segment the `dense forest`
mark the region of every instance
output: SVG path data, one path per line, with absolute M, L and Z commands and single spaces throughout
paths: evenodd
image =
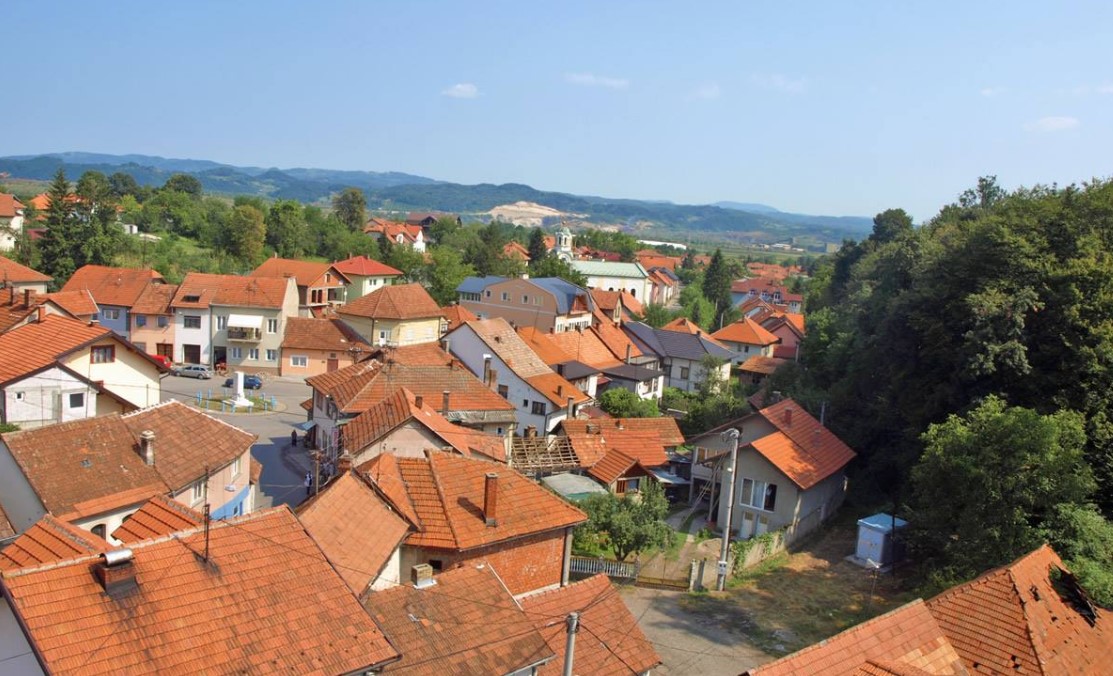
M 1053 543 L 1105 605 L 1113 603 L 1113 530 L 1106 519 L 1113 511 L 1113 185 L 1103 180 L 1067 188 L 1042 187 L 1006 192 L 991 178 L 984 178 L 920 228 L 899 208 L 878 214 L 872 234 L 862 242 L 847 242 L 839 253 L 818 265 L 808 293 L 808 334 L 803 344 L 802 367 L 790 367 L 777 375 L 774 384 L 816 410 L 826 402 L 828 424 L 860 454 L 852 491 L 865 504 L 887 504 L 911 519 L 910 545 L 925 577 L 937 588 L 1005 563 L 1045 541 Z

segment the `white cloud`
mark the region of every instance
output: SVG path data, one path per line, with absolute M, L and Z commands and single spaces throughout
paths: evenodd
M 805 90 L 807 82 L 804 78 L 793 79 L 782 74 L 772 73 L 774 74 L 755 74 L 751 76 L 751 81 L 757 85 L 769 89 L 773 89 L 784 93 L 795 94 L 801 93 Z
M 619 90 L 623 90 L 628 88 L 630 84 L 628 79 L 601 76 L 590 73 L 567 73 L 564 78 L 568 83 L 582 86 L 597 87 L 601 87 Z
M 694 92 L 694 97 L 706 100 L 714 100 L 719 98 L 722 92 L 720 87 L 716 82 L 711 82 L 699 86 Z
M 463 99 L 473 99 L 479 96 L 479 91 L 476 85 L 471 83 L 458 83 L 441 91 L 441 95 L 449 97 Z
M 1047 116 L 1025 124 L 1024 127 L 1026 131 L 1047 132 L 1053 132 L 1071 129 L 1079 126 L 1080 122 L 1078 119 L 1070 116 Z
M 989 98 L 995 97 L 1000 95 L 1008 91 L 1003 87 L 987 87 L 980 90 L 981 96 Z

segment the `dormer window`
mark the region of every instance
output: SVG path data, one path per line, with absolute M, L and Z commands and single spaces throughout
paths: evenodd
M 183 302 L 194 303 L 200 302 L 200 295 L 185 295 L 183 298 Z

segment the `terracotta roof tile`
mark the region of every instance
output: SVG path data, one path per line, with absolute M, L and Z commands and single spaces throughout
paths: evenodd
M 778 343 L 782 340 L 771 333 L 751 318 L 743 317 L 743 318 L 724 327 L 710 336 L 720 341 L 760 346 L 765 346 Z
M 447 320 L 448 324 L 447 330 L 451 331 L 460 325 L 468 321 L 473 321 L 479 318 L 464 306 L 455 304 L 447 306 L 441 308 L 443 315 Z
M 77 318 L 84 319 L 91 318 L 100 311 L 91 293 L 87 290 L 78 291 L 60 291 L 47 294 L 43 297 Z M 159 287 L 163 285 L 149 285 Z
M 465 326 L 469 327 L 488 347 L 520 377 L 525 378 L 553 373 L 551 369 L 518 335 L 505 319 L 497 317 L 493 318 L 466 322 Z
M 70 558 L 103 552 L 111 548 L 107 541 L 75 526 L 47 514 L 0 552 L 0 571 L 4 571 L 62 561 Z
M 129 543 L 164 536 L 200 525 L 203 521 L 202 514 L 170 498 L 160 495 L 152 498 L 125 520 L 123 524 L 112 533 L 112 537 L 124 543 Z
M 403 654 L 402 661 L 390 666 L 389 672 L 403 674 L 510 674 L 553 658 L 553 652 L 489 565 L 464 565 L 437 575 L 433 585 L 420 589 L 405 585 L 367 595 L 364 604 Z
M 348 276 L 401 276 L 402 272 L 382 262 L 360 255 L 334 263 L 333 268 Z
M 365 318 L 402 320 L 441 317 L 442 313 L 440 308 L 424 288 L 418 283 L 385 286 L 357 299 L 351 301 L 338 309 L 338 314 Z
M 582 512 L 512 469 L 484 461 L 431 451 L 423 458 L 397 458 L 381 454 L 360 468 L 382 491 L 387 498 L 402 514 L 413 513 L 418 532 L 410 536 L 407 543 L 412 545 L 457 550 L 468 550 L 527 535 L 541 533 L 582 523 L 587 517 Z M 490 472 L 498 473 L 498 517 L 496 526 L 487 526 L 482 511 L 484 501 L 485 475 Z
M 860 624 L 830 638 L 785 657 L 746 672 L 750 676 L 770 676 L 806 674 L 810 676 L 838 676 L 855 674 L 871 660 L 880 660 L 919 669 L 931 674 L 967 674 L 958 655 L 922 600 L 916 600 L 890 612 Z
M 580 631 L 577 635 L 575 657 L 577 664 L 590 665 L 590 673 L 596 676 L 626 676 L 642 674 L 662 663 L 652 645 L 638 626 L 637 622 L 605 574 L 598 574 L 592 577 L 557 589 L 523 597 L 520 602 L 527 614 L 557 657 L 539 670 L 540 676 L 555 676 L 561 672 L 566 648 L 566 616 L 573 611 L 580 612 Z
M 588 474 L 604 484 L 609 485 L 624 475 L 631 469 L 639 465 L 638 460 L 612 448 L 607 451 L 601 459 L 587 470 Z
M 34 646 L 49 672 L 94 674 L 145 673 L 344 673 L 367 670 L 395 658 L 398 654 L 288 509 L 281 507 L 211 524 L 208 562 L 204 561 L 205 535 L 201 528 L 131 545 L 137 587 L 109 597 L 92 573 L 98 559 L 89 555 L 51 566 L 4 572 L 4 584 Z
M 856 453 L 791 399 L 786 399 L 757 412 L 779 431 L 754 441 L 751 446 L 784 473 L 799 487 L 806 490 L 840 470 L 855 457 Z
M 104 337 L 113 335 L 112 330 L 100 325 L 94 325 L 59 315 L 48 314 L 42 321 L 32 321 L 0 335 L 0 383 L 5 383 L 34 372 L 57 361 L 61 356 Z
M 600 460 L 609 449 L 616 449 L 637 460 L 645 467 L 658 467 L 668 463 L 667 449 L 684 443 L 684 439 L 674 419 L 670 417 L 651 418 L 597 418 L 589 420 L 564 420 L 559 424 L 563 434 L 568 436 L 583 467 L 589 467 Z
M 532 327 L 518 327 L 517 331 L 518 335 L 535 354 L 550 367 L 575 359 L 554 341 L 550 339 L 551 334 Z
M 250 273 L 251 277 L 279 278 L 292 277 L 298 286 L 309 287 L 343 287 L 349 280 L 330 263 L 272 257 L 263 262 L 260 266 Z M 334 273 L 332 281 L 326 281 L 325 275 L 330 272 Z
M 0 193 L 0 218 L 15 218 L 24 207 L 24 206 L 14 195 L 5 193 Z
M 570 397 L 574 405 L 592 401 L 591 397 L 577 388 L 561 375 L 550 371 L 550 373 L 523 378 L 529 385 L 558 407 L 566 406 Z
M 968 583 L 952 588 L 927 602 L 927 606 L 970 670 L 980 673 L 1012 674 L 1016 673 L 1097 675 L 1109 673 L 1110 657 L 1113 653 L 1113 629 L 1108 611 L 1093 606 L 1095 620 L 1093 626 L 1073 603 L 1065 599 L 1051 579 L 1051 571 L 1066 571 L 1061 560 L 1050 547 L 1045 545 L 1006 566 L 991 571 Z
M 768 357 L 761 355 L 755 355 L 746 359 L 739 368 L 744 372 L 766 375 L 772 374 L 782 365 L 787 362 L 785 359 L 774 357 Z
M 1 505 L 0 506 L 0 541 L 2 541 L 14 537 L 16 533 Z
M 282 308 L 285 302 L 287 292 L 296 293 L 292 286 L 285 278 L 251 277 L 190 272 L 183 280 L 171 303 L 172 308 L 208 308 L 212 305 L 237 307 Z
M 76 291 L 87 289 L 99 305 L 108 305 L 131 307 L 146 287 L 153 282 L 161 283 L 163 279 L 162 275 L 153 269 L 145 268 L 122 268 L 94 265 L 85 265 L 77 270 L 60 290 L 65 291 Z
M 341 320 L 335 318 L 323 319 L 291 317 L 286 320 L 285 332 L 281 346 L 284 349 L 305 349 L 344 352 L 351 350 L 356 350 L 366 354 L 374 349 L 371 345 L 365 343 L 359 335 Z
M 345 473 L 329 483 L 323 491 L 298 508 L 297 513 L 299 520 L 352 591 L 357 595 L 362 594 L 382 570 L 409 531 L 409 524 L 394 513 L 360 477 L 352 473 Z
M 573 359 L 599 368 L 621 364 L 624 356 L 620 356 L 613 353 L 593 327 L 583 331 L 573 331 L 549 334 L 545 336 L 569 355 L 568 359 Z
M 25 289 L 17 289 L 13 287 L 0 288 L 0 333 L 4 333 L 27 319 L 36 312 L 36 306 L 46 297 Z M 24 302 L 26 298 L 30 303 Z
M 644 313 L 644 308 L 640 301 L 625 291 L 608 291 L 600 289 L 591 289 L 590 293 L 597 306 L 608 313 L 612 313 L 620 302 L 625 311 L 631 314 L 639 316 Z
M 664 330 L 689 333 L 695 335 L 707 334 L 703 329 L 685 317 L 678 317 L 660 328 Z
M 173 313 L 170 305 L 178 289 L 178 285 L 164 284 L 148 284 L 138 297 L 132 306 L 132 313 L 155 315 L 169 315 Z
M 27 283 L 46 283 L 52 281 L 53 278 L 21 264 L 4 256 L 0 256 L 0 282 Z
M 389 361 L 395 364 L 401 364 L 409 366 L 447 366 L 456 363 L 457 368 L 464 368 L 454 357 L 445 351 L 437 343 L 421 343 L 417 344 L 385 348 L 378 348 L 372 352 L 372 356 L 385 363 Z
M 601 341 L 605 343 L 610 351 L 619 359 L 625 360 L 628 353 L 631 357 L 643 357 L 643 353 L 639 348 L 622 329 L 609 323 L 597 323 L 592 329 Z

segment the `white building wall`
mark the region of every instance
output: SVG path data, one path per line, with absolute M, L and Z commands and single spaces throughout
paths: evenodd
M 23 430 L 54 423 L 95 417 L 97 409 L 97 390 L 66 371 L 55 367 L 6 386 L 3 392 L 3 422 L 19 424 Z M 83 394 L 83 400 L 79 406 L 71 406 L 70 394 Z
M 651 298 L 651 290 L 652 286 L 648 277 L 639 279 L 623 277 L 603 276 L 587 276 L 589 287 L 602 290 L 627 291 L 639 301 L 644 302 L 649 302 Z
M 174 362 L 186 363 L 184 349 L 184 345 L 197 345 L 201 346 L 200 363 L 205 364 L 212 364 L 211 315 L 210 309 L 193 308 L 189 309 L 175 309 L 173 318 L 174 324 Z M 200 316 L 200 328 L 185 328 L 185 316 Z

